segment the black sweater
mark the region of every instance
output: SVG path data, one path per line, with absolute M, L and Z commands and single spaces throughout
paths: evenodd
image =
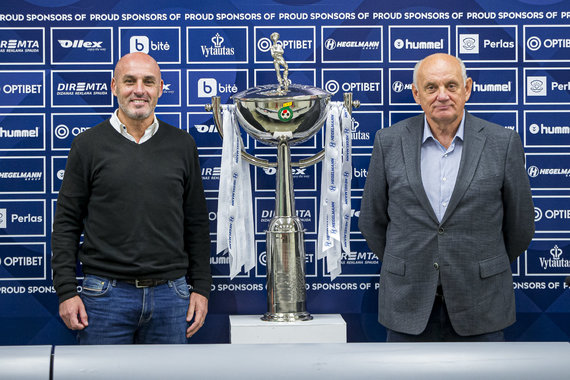
M 59 194 L 52 232 L 52 266 L 55 290 L 61 302 L 76 295 L 76 269 L 77 257 L 81 261 L 84 273 L 117 279 L 175 279 L 185 275 L 194 291 L 208 297 L 211 284 L 209 223 L 196 146 L 193 139 L 188 133 L 162 122 L 154 136 L 142 144 L 137 144 L 121 136 L 107 120 L 77 136 L 74 140 L 69 154 L 63 183 Z M 84 231 L 84 243 L 79 245 L 80 234 Z

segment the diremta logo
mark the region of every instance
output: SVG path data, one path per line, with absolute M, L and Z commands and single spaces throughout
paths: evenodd
M 479 54 L 479 34 L 459 34 L 460 46 L 460 54 Z
M 547 96 L 547 80 L 546 76 L 528 76 L 526 84 L 527 84 L 527 96 Z
M 147 54 L 149 53 L 150 49 L 150 41 L 148 37 L 146 36 L 132 36 L 130 39 L 130 52 L 143 52 Z

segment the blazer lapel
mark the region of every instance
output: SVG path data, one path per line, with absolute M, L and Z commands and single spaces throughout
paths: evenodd
M 424 118 L 422 113 L 421 117 L 416 117 L 407 126 L 407 133 L 402 135 L 402 147 L 408 181 L 413 191 L 421 204 L 432 219 L 439 224 L 438 220 L 426 194 L 421 177 L 421 170 L 420 155 L 421 143 L 423 135 L 423 128 Z
M 473 178 L 476 169 L 485 143 L 486 137 L 479 132 L 483 128 L 479 123 L 474 123 L 474 119 L 470 114 L 466 112 L 466 118 L 464 126 L 464 142 L 460 166 L 455 186 L 447 209 L 442 219 L 441 223 L 442 225 L 453 212 L 469 186 Z

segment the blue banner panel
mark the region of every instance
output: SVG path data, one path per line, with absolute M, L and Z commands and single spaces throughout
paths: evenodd
M 383 59 L 382 55 L 383 49 L 383 30 L 382 26 L 339 26 L 335 27 L 322 27 L 322 48 L 321 62 L 325 63 L 381 63 Z
M 112 75 L 112 70 L 96 70 L 86 71 L 64 70 L 52 70 L 52 86 L 51 103 L 52 107 L 94 107 L 109 107 L 113 106 L 113 96 L 110 86 Z
M 181 74 L 180 70 L 161 70 L 161 76 L 164 83 L 163 92 L 161 96 L 157 105 L 158 108 L 165 107 L 169 107 L 173 106 L 180 107 L 181 105 L 181 98 L 182 94 L 181 87 Z
M 529 69 L 525 68 L 524 73 L 525 94 L 524 105 L 542 104 L 559 105 L 570 104 L 570 69 L 559 68 L 539 69 Z
M 343 93 L 352 91 L 354 99 L 359 99 L 362 106 L 375 106 L 382 105 L 383 101 L 383 88 L 382 83 L 383 69 L 357 69 L 346 68 L 342 69 L 322 69 L 322 88 L 334 95 L 330 100 L 337 101 L 343 101 Z
M 51 60 L 51 64 L 113 64 L 113 28 L 109 27 L 91 28 L 71 28 L 63 27 L 61 28 L 51 28 L 51 43 L 52 49 Z
M 524 62 L 570 62 L 570 26 L 566 25 L 523 25 L 524 41 Z
M 160 64 L 181 64 L 181 27 L 119 27 L 119 48 L 120 56 L 130 53 L 137 52 L 143 52 L 150 55 Z
M 570 196 L 533 196 L 533 199 L 535 207 L 535 224 L 536 234 L 570 234 Z
M 18 108 L 23 107 L 34 108 L 45 107 L 45 72 L 37 70 L 23 71 L 15 71 L 0 71 L 0 108 Z
M 249 40 L 247 27 L 187 27 L 187 64 L 216 64 L 239 63 L 248 63 L 248 44 Z
M 45 32 L 44 28 L 35 27 L 31 28 L 24 28 L 0 27 L 0 65 L 15 64 L 37 65 L 45 63 Z
M 518 51 L 517 30 L 517 26 L 458 26 L 456 31 L 458 47 L 456 49 L 459 58 L 466 62 L 517 62 L 518 58 Z
M 0 238 L 15 237 L 46 237 L 46 213 L 45 200 L 16 200 L 0 199 Z
M 563 111 L 540 110 L 534 111 L 524 111 L 524 146 L 538 148 L 570 148 L 570 111 L 567 110 Z
M 46 280 L 46 243 L 6 243 L 0 242 L 0 286 L 3 286 L 3 281 L 26 280 Z
M 0 151 L 44 151 L 46 147 L 45 144 L 45 114 L 0 114 Z
M 44 194 L 46 186 L 45 171 L 45 157 L 14 157 L 2 156 L 0 159 L 0 194 L 16 194 L 20 193 L 35 194 Z
M 390 55 L 389 62 L 412 62 L 414 63 L 428 55 L 436 53 L 450 53 L 450 28 L 447 26 L 389 26 L 389 41 L 390 45 L 389 50 Z
M 52 124 L 51 142 L 53 151 L 69 150 L 71 147 L 72 140 L 80 133 L 102 122 L 110 117 L 111 113 L 52 113 L 51 126 Z
M 218 70 L 201 70 L 187 70 L 187 77 L 188 101 L 188 106 L 200 106 L 201 108 L 207 103 L 211 103 L 211 96 L 220 96 L 221 100 L 221 104 L 225 104 L 230 103 L 230 97 L 235 94 L 248 88 L 248 70 L 232 70 L 228 69 Z
M 270 35 L 275 32 L 279 33 L 279 39 L 288 63 L 316 63 L 316 49 L 315 45 L 316 37 L 316 31 L 314 26 L 284 26 L 272 26 L 270 27 L 254 27 L 255 55 L 255 63 L 274 63 L 270 53 L 270 49 L 273 43 L 270 38 Z
M 526 153 L 526 163 L 527 171 L 530 181 L 532 190 L 570 190 L 570 153 Z
M 525 254 L 525 259 L 526 275 L 539 276 L 551 276 L 555 275 L 562 276 L 570 276 L 570 238 L 558 238 L 556 239 L 534 239 Z

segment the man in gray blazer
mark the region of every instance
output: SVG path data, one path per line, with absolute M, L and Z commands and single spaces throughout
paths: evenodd
M 465 67 L 458 58 L 445 54 L 435 54 L 425 58 L 416 65 L 414 72 L 413 97 L 425 112 L 377 132 L 361 205 L 359 227 L 369 246 L 382 262 L 379 292 L 379 322 L 387 327 L 387 341 L 504 341 L 503 329 L 515 322 L 515 302 L 510 265 L 528 246 L 534 234 L 534 211 L 529 182 L 524 165 L 524 154 L 520 138 L 516 132 L 473 116 L 463 109 L 471 93 L 472 79 L 467 77 Z

